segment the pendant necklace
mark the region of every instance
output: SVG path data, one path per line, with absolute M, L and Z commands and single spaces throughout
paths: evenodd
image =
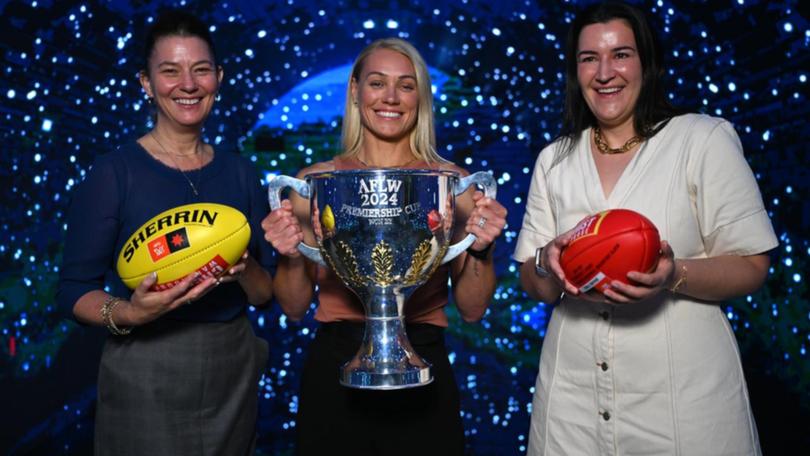
M 620 148 L 610 148 L 606 141 L 604 139 L 600 127 L 597 126 L 593 128 L 594 134 L 594 141 L 599 152 L 606 155 L 621 154 L 626 152 L 642 142 L 643 138 L 637 135 L 630 138 Z
M 169 156 L 169 158 L 175 166 L 178 171 L 183 175 L 195 196 L 199 196 L 198 188 L 202 171 L 203 163 L 203 158 L 201 153 L 197 151 L 197 147 L 195 147 L 195 154 L 199 155 L 200 159 L 200 166 L 197 175 L 197 185 L 195 185 L 185 172 L 179 165 L 173 157 L 165 148 L 162 144 L 157 138 L 154 133 L 150 131 L 150 135 L 160 148 L 165 155 Z

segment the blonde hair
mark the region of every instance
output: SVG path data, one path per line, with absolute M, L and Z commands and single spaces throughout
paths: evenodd
M 398 38 L 387 38 L 374 41 L 361 51 L 353 64 L 347 87 L 342 132 L 343 156 L 348 157 L 356 155 L 362 147 L 363 137 L 363 127 L 361 121 L 359 107 L 354 102 L 351 89 L 353 81 L 359 82 L 365 59 L 373 52 L 380 49 L 385 49 L 397 52 L 408 58 L 413 65 L 416 74 L 417 92 L 419 97 L 416 122 L 409 136 L 409 142 L 412 153 L 426 162 L 449 163 L 437 153 L 433 113 L 433 98 L 431 81 L 427 67 L 422 57 L 415 47 L 406 41 Z

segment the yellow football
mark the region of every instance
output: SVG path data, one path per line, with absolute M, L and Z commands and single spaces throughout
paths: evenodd
M 321 216 L 321 222 L 324 228 L 328 231 L 334 229 L 335 225 L 335 218 L 330 206 L 327 204 L 325 207 Z
M 128 239 L 120 253 L 117 263 L 117 272 L 124 283 L 132 289 L 138 286 L 149 273 L 157 272 L 157 281 L 151 289 L 158 291 L 169 289 L 190 274 L 195 273 L 195 283 L 223 273 L 238 261 L 246 249 L 250 238 L 251 230 L 246 218 L 239 210 L 225 205 L 209 203 L 197 203 L 177 207 L 163 212 L 146 222 Z

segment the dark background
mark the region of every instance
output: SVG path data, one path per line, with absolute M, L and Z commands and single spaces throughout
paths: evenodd
M 397 35 L 413 42 L 432 67 L 436 89 L 437 135 L 441 154 L 472 171 L 489 170 L 499 179 L 499 198 L 510 210 L 507 229 L 496 250 L 500 282 L 488 314 L 480 324 L 464 324 L 450 307 L 449 347 L 461 393 L 469 454 L 524 454 L 532 389 L 550 306 L 530 300 L 520 289 L 510 257 L 520 225 L 529 176 L 538 152 L 557 134 L 560 119 L 564 36 L 573 13 L 586 2 L 480 1 L 287 1 L 169 2 L 107 1 L 66 2 L 38 1 L 0 1 L 0 139 L 0 405 L 0 451 L 12 454 L 91 454 L 96 369 L 105 332 L 74 325 L 53 304 L 65 214 L 74 188 L 96 155 L 149 131 L 148 108 L 137 81 L 143 31 L 161 7 L 183 5 L 214 26 L 213 34 L 227 78 L 204 135 L 223 153 L 239 153 L 252 158 L 263 172 L 292 174 L 306 164 L 330 157 L 337 149 L 346 73 L 339 73 L 370 40 Z M 795 1 L 678 1 L 635 2 L 648 12 L 667 49 L 668 80 L 674 103 L 734 122 L 782 243 L 773 253 L 773 266 L 767 285 L 755 294 L 723 305 L 736 332 L 765 454 L 785 454 L 789 449 L 810 448 L 810 360 L 810 307 L 807 289 L 809 214 L 807 152 L 809 14 Z M 249 313 L 259 335 L 270 341 L 271 358 L 261 384 L 260 454 L 289 454 L 294 430 L 298 377 L 304 353 L 316 327 L 311 317 L 292 325 L 275 307 Z

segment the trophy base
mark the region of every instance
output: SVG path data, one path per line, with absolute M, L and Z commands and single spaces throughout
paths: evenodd
M 433 381 L 430 364 L 422 367 L 412 366 L 406 370 L 384 373 L 368 371 L 357 368 L 352 369 L 347 366 L 341 368 L 340 384 L 344 386 L 359 389 L 382 390 L 394 390 L 419 387 L 429 384 Z

